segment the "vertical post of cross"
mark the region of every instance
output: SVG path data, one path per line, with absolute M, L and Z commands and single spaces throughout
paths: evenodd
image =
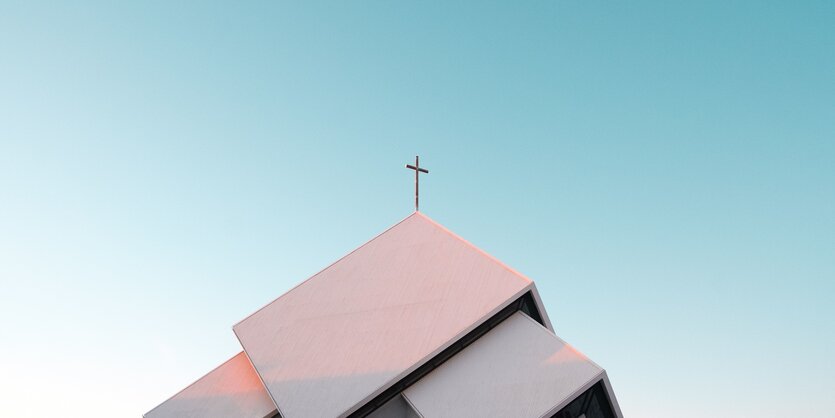
M 429 172 L 428 170 L 423 168 L 419 166 L 419 156 L 415 156 L 415 165 L 406 164 L 406 169 L 411 169 L 415 171 L 415 212 L 419 211 L 419 174 L 424 173 L 428 174 Z

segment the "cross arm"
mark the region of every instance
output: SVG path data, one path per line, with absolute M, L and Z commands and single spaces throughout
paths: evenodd
M 406 164 L 406 168 L 419 171 L 423 173 L 429 173 L 429 171 L 423 168 L 412 166 L 414 165 Z

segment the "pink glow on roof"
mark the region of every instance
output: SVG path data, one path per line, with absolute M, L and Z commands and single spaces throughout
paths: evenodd
M 241 352 L 144 415 L 147 418 L 226 418 L 230 417 L 243 418 L 264 418 L 276 410 L 273 403 L 247 358 L 245 353 Z
M 285 418 L 344 416 L 399 379 L 411 370 L 532 287 L 532 282 L 423 215 L 415 213 L 237 324 L 234 329 L 253 365 Z
M 584 354 L 567 344 L 565 344 L 562 348 L 555 352 L 546 359 L 543 363 L 554 365 L 572 362 L 591 362 Z

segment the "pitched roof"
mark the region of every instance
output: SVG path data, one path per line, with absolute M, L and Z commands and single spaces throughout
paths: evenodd
M 272 416 L 276 409 L 270 398 L 252 367 L 244 352 L 241 352 L 192 384 L 144 415 L 145 418 L 167 418 L 171 417 L 186 418 L 263 418 Z
M 533 288 L 531 281 L 421 214 L 416 212 L 383 233 L 259 310 L 233 327 L 244 349 L 282 416 L 288 418 L 342 417 L 349 414 L 448 346 L 496 312 Z
M 531 418 L 550 417 L 594 383 L 602 379 L 605 371 L 525 314 L 518 311 L 460 352 L 404 391 L 403 396 L 425 417 L 450 418 L 483 417 L 487 416 Z

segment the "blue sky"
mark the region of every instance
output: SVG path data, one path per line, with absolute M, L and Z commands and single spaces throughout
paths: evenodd
M 423 178 L 421 207 L 425 213 L 536 281 L 558 334 L 605 367 L 628 417 L 829 416 L 835 413 L 832 349 L 835 333 L 835 3 L 820 1 L 580 2 L 248 2 L 45 3 L 0 1 L 0 354 L 0 416 L 139 416 L 239 350 L 230 325 L 412 212 L 412 177 L 402 166 L 418 154 L 431 173 Z

